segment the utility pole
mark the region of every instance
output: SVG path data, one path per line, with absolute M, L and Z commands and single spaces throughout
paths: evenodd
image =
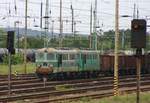
M 133 19 L 137 18 L 136 17 L 136 4 L 134 4 L 134 8 L 133 15 Z
M 76 22 L 74 22 L 74 39 L 75 41 L 76 29 Z
M 137 0 L 137 19 L 139 19 L 139 0 Z
M 137 20 L 139 17 L 139 9 L 137 7 Z
M 47 49 L 48 45 L 48 38 L 49 24 L 49 0 L 46 0 L 46 4 L 45 17 L 44 16 L 45 20 L 45 34 L 44 47 L 46 47 Z
M 42 35 L 43 31 L 42 33 L 43 27 L 43 2 L 41 0 L 41 4 L 40 17 L 40 26 L 41 32 L 41 36 L 40 36 L 42 40 Z M 44 41 L 45 43 L 45 40 Z M 44 44 L 43 43 L 43 45 L 44 45 Z
M 18 48 L 18 34 L 16 29 L 17 28 L 17 21 L 14 22 L 14 31 L 15 31 L 15 35 L 16 37 L 15 37 L 15 47 L 17 47 Z M 16 35 L 17 35 L 17 36 Z M 18 50 L 17 50 L 18 51 Z
M 18 52 L 19 54 L 19 23 L 21 22 L 17 21 L 15 23 L 15 32 L 16 30 L 16 24 L 18 24 L 17 33 L 17 39 L 16 37 L 17 40 L 17 44 Z
M 11 13 L 10 6 L 10 2 L 9 4 L 9 8 L 7 16 L 8 16 L 8 28 L 10 31 L 10 19 Z
M 14 4 L 15 4 L 14 8 L 15 10 L 15 14 L 17 14 L 17 11 L 16 0 L 14 0 Z
M 119 95 L 119 91 L 118 88 L 119 90 L 118 85 L 118 56 L 119 42 L 119 0 L 116 0 L 115 9 L 115 50 L 114 65 L 114 96 L 118 96 Z
M 54 38 L 54 20 L 52 20 L 52 33 L 51 31 L 52 35 L 52 38 Z
M 75 39 L 74 30 L 74 10 L 72 4 L 71 5 L 71 9 L 72 21 L 71 28 L 72 26 L 71 31 L 72 29 L 72 34 L 74 37 Z
M 20 45 L 19 38 L 19 33 L 20 35 L 19 28 L 19 23 L 21 22 L 18 22 L 18 36 L 17 34 L 18 38 L 17 37 L 18 41 L 17 39 L 18 43 L 18 54 L 19 52 L 19 45 L 20 47 L 19 43 Z
M 122 34 L 122 41 L 121 39 L 122 43 L 122 50 L 126 49 L 125 48 L 125 32 L 124 34 L 125 31 L 123 29 Z
M 19 21 L 15 21 L 14 24 L 14 28 L 16 36 L 16 39 L 15 43 L 16 41 L 16 46 L 18 50 L 17 50 L 19 54 L 19 45 L 20 47 L 19 43 L 20 45 L 19 40 L 19 23 L 22 23 Z
M 27 71 L 27 64 L 26 60 L 27 50 L 27 16 L 28 10 L 27 12 L 28 4 L 28 0 L 26 0 L 25 3 L 25 31 L 24 40 L 25 38 L 24 43 L 24 72 L 26 75 Z
M 91 4 L 90 17 L 90 30 L 89 43 L 89 48 L 92 48 L 92 21 L 93 23 L 92 18 L 93 20 L 92 15 L 93 17 L 92 12 L 93 12 L 92 8 L 92 4 Z
M 43 18 L 43 3 L 41 1 L 41 5 L 40 18 L 40 26 L 42 32 L 42 28 L 43 24 L 42 26 Z
M 96 29 L 97 25 L 97 0 L 95 0 L 95 4 L 94 17 L 94 21 L 93 28 L 94 26 L 93 30 L 94 32 L 92 39 L 93 39 L 92 42 L 92 48 L 95 50 L 97 50 L 97 33 Z
M 60 38 L 59 43 L 59 47 L 62 47 L 62 0 L 60 0 L 60 31 L 59 40 Z

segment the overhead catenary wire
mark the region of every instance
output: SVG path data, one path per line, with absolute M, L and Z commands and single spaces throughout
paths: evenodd
M 86 12 L 90 11 L 90 9 L 88 10 L 89 9 L 84 9 L 74 8 L 74 10 L 84 11 L 88 11 Z M 96 13 L 101 13 L 111 15 L 115 15 L 110 13 L 104 12 L 98 12 Z M 40 5 L 40 2 L 28 2 L 32 4 L 36 4 Z M 51 5 L 51 7 L 60 7 L 56 5 L 55 5 Z M 64 9 L 71 9 L 68 7 L 61 7 Z M 1 4 L 10 4 L 8 3 L 0 3 Z M 149 9 L 139 8 L 142 9 L 147 10 Z M 130 7 L 132 9 L 135 9 L 131 7 Z M 122 2 L 123 2 L 123 1 L 122 0 Z M 11 2 L 11 4 L 12 4 L 12 3 Z M 43 4 L 44 4 L 44 3 L 43 2 Z M 128 7 L 128 8 L 129 8 L 129 7 Z
M 77 4 L 73 4 L 74 6 L 74 11 L 78 12 L 76 14 L 75 16 L 77 16 L 74 18 L 78 19 L 82 19 L 80 20 L 84 21 L 84 22 L 80 23 L 83 24 L 86 21 L 88 21 L 87 19 L 91 16 L 90 15 L 86 15 L 90 12 L 90 8 L 79 8 L 76 6 L 75 5 L 80 3 L 78 2 L 83 2 L 87 4 L 85 5 L 90 5 L 90 3 L 86 1 L 77 1 L 77 3 L 75 2 L 73 2 Z M 107 25 L 105 21 L 104 21 L 105 19 L 106 18 L 110 18 L 114 16 L 114 13 L 112 12 L 107 11 L 109 10 L 99 11 L 98 9 L 97 14 L 99 19 L 100 17 L 103 18 L 99 20 L 102 22 L 103 20 L 104 22 L 104 26 L 105 24 L 107 27 L 108 23 Z M 70 13 L 66 13 L 70 10 L 70 7 L 69 7 L 71 3 L 72 2 L 64 1 L 63 2 L 63 3 L 67 3 L 66 4 L 62 6 L 63 10 L 63 12 L 64 16 L 68 16 L 68 18 L 72 18 L 71 17 Z M 130 6 L 125 5 L 122 3 L 126 2 L 130 2 L 129 0 L 124 0 L 120 1 L 123 5 L 120 7 L 129 8 L 125 10 L 131 9 L 129 10 L 133 9 L 133 4 L 132 7 Z M 58 2 L 53 1 L 50 7 L 54 10 L 55 9 L 59 7 L 60 6 L 56 4 L 60 3 Z M 36 4 L 36 5 L 40 5 L 40 2 L 38 1 L 33 2 L 29 1 L 28 4 L 29 2 L 30 6 Z M 34 12 L 35 13 L 40 11 L 35 11 L 34 8 L 28 8 L 29 13 L 30 12 Z M 140 7 L 139 6 L 139 11 L 144 10 L 143 12 L 145 12 L 146 9 L 148 13 L 148 9 Z M 17 5 L 17 9 L 18 11 L 24 9 L 24 8 L 19 7 L 18 4 L 20 3 L 15 4 Z M 16 18 L 13 15 L 13 13 L 16 13 L 12 11 L 14 11 L 15 10 L 11 10 L 11 14 L 12 14 L 10 17 L 12 20 L 11 16 L 12 17 Z M 108 19 L 112 25 L 114 23 L 112 19 Z M 2 5 L 6 5 L 10 4 L 6 2 L 4 3 L 0 3 Z M 11 3 L 11 8 L 15 6 L 13 5 L 16 3 L 12 2 Z M 36 19 L 39 19 L 41 17 L 37 15 Z M 23 16 L 21 17 L 22 14 L 21 13 L 19 18 L 24 18 Z M 132 2 L 131 0 L 131 3 L 133 3 L 137 0 L 133 0 Z M 81 14 L 80 12 L 81 15 L 77 14 L 80 10 Z M 110 1 L 109 0 L 109 4 L 114 2 Z M 34 15 L 30 16 L 31 18 L 35 18 L 32 16 Z M 52 15 L 52 17 L 53 19 L 55 15 Z M 46 5 L 45 1 L 43 4 L 44 5 Z M 56 21 L 56 28 L 58 24 L 57 23 Z M 141 3 L 141 0 L 139 0 L 139 3 Z M 79 24 L 77 28 L 79 28 L 80 25 Z M 88 25 L 91 23 L 87 22 Z M 86 20 L 83 20 L 83 18 L 86 19 Z M 71 28 L 68 25 L 69 29 Z M 57 21 L 58 16 L 56 19 Z M 147 3 L 149 2 L 147 1 L 146 1 Z M 37 20 L 35 21 L 39 22 Z M 124 25 L 126 24 L 121 24 Z M 16 0 L 12 0 L 14 1 Z M 111 27 L 110 25 L 109 27 Z

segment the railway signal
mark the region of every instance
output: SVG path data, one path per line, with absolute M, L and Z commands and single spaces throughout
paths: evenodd
M 137 73 L 137 96 L 136 103 L 140 103 L 140 85 L 141 69 L 141 65 L 142 59 L 141 61 L 142 52 L 142 48 L 145 48 L 146 46 L 146 20 L 142 19 L 133 19 L 131 23 L 131 46 L 132 48 L 136 48 L 136 57 Z
M 14 54 L 15 54 L 14 41 L 14 31 L 8 31 L 7 34 L 8 34 L 7 37 L 7 48 L 9 53 Z
M 146 20 L 142 19 L 134 19 L 133 21 L 132 19 L 131 26 L 131 47 L 134 48 L 145 48 L 146 46 Z

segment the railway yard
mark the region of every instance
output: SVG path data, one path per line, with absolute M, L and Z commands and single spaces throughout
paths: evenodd
M 150 10 L 150 0 L 0 0 L 0 59 L 0 103 L 150 103 L 150 27 L 150 15 L 148 15 Z
M 84 98 L 97 99 L 105 97 L 113 96 L 113 77 L 100 77 L 93 79 L 82 79 L 74 80 L 54 81 L 48 81 L 44 83 L 40 80 L 35 77 L 34 74 L 29 74 L 31 75 L 26 75 L 12 76 L 12 79 L 11 84 L 12 82 L 11 90 L 11 94 L 10 96 L 8 95 L 7 76 L 1 76 L 0 83 L 0 102 L 17 102 L 21 101 L 21 103 L 31 103 L 29 102 L 36 103 L 55 103 L 66 101 L 72 101 L 79 100 L 82 98 Z M 124 76 L 119 78 L 119 94 L 121 95 L 129 93 L 135 93 L 136 89 L 136 76 L 134 75 L 130 75 L 128 76 Z M 150 75 L 146 74 L 141 76 L 141 91 L 144 92 L 148 92 L 150 89 Z

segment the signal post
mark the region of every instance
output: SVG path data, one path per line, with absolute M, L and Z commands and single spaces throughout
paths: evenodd
M 142 49 L 137 49 L 136 52 L 136 58 L 137 72 L 137 101 L 136 99 L 137 103 L 141 103 L 139 102 L 140 100 L 140 84 L 141 70 L 141 59 L 142 53 Z
M 11 93 L 11 71 L 12 73 L 11 68 L 11 55 L 14 54 L 15 54 L 14 41 L 14 31 L 8 31 L 7 34 L 7 46 L 8 52 L 9 56 L 8 54 L 9 58 L 9 62 L 8 60 L 9 64 L 8 77 L 8 92 L 10 93 L 8 93 L 10 97 Z
M 145 48 L 146 46 L 146 20 L 142 19 L 133 19 L 131 23 L 131 47 L 136 49 L 136 56 L 135 54 L 136 58 L 137 72 L 137 94 L 136 103 L 140 103 L 140 85 L 141 69 L 141 62 L 142 52 L 142 48 Z

